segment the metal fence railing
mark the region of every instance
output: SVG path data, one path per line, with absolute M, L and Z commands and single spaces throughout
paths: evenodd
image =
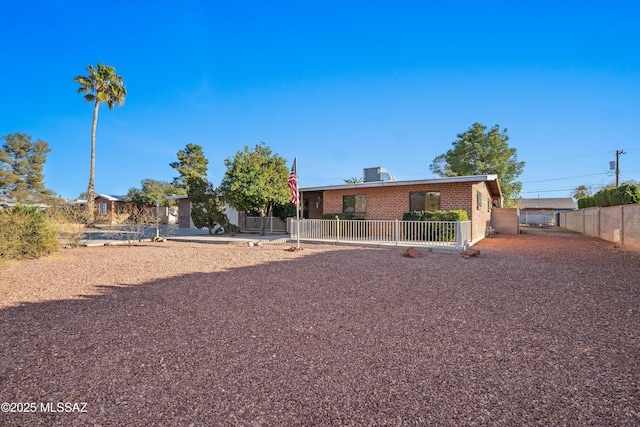
M 296 239 L 322 241 L 334 241 L 380 243 L 400 245 L 409 245 L 444 246 L 460 249 L 467 249 L 471 241 L 471 221 L 412 221 L 390 220 L 346 220 L 292 219 L 290 224 L 291 238 Z

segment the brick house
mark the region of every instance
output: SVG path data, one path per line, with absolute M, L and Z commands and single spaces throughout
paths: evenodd
M 116 216 L 126 210 L 127 203 L 124 200 L 124 196 L 119 196 L 103 194 L 97 194 L 95 198 L 95 205 L 97 210 L 96 215 L 96 219 L 101 222 L 105 222 L 112 223 L 116 222 Z
M 351 213 L 356 218 L 376 220 L 388 220 L 401 219 L 404 213 L 414 210 L 466 210 L 472 225 L 472 240 L 477 241 L 486 236 L 491 220 L 491 211 L 493 206 L 502 207 L 502 197 L 497 175 L 479 175 L 402 181 L 377 181 L 316 187 L 300 188 L 300 194 L 303 213 L 302 217 L 309 219 L 322 219 L 324 214 Z

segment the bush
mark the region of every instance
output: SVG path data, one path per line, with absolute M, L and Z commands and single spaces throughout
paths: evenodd
M 61 243 L 73 247 L 79 247 L 85 236 L 86 212 L 84 206 L 68 204 L 61 204 L 47 208 L 45 212 L 47 217 L 55 226 L 58 232 Z
M 19 206 L 0 211 L 0 259 L 35 259 L 59 250 L 60 244 L 56 227 L 38 207 Z
M 635 204 L 640 203 L 640 190 L 637 185 L 631 184 L 623 184 L 618 187 L 603 189 L 591 196 L 578 199 L 578 206 L 580 209 L 599 206 L 600 207 L 615 206 L 627 204 Z
M 329 214 L 324 214 L 323 217 L 324 220 L 335 220 L 337 216 L 339 220 L 350 220 L 354 219 L 354 215 L 351 213 L 331 213 Z
M 468 213 L 464 210 L 452 210 L 448 211 L 413 211 L 403 214 L 402 220 L 405 221 L 468 221 Z
M 410 224 L 404 224 L 403 235 L 407 238 L 428 241 L 455 241 L 455 234 L 451 228 L 445 224 L 430 224 L 424 227 L 416 227 Z M 413 211 L 403 214 L 402 221 L 422 221 L 426 222 L 433 221 L 444 221 L 448 222 L 463 221 L 468 221 L 468 213 L 464 210 L 452 210 L 448 211 L 436 211 L 432 212 L 426 211 Z

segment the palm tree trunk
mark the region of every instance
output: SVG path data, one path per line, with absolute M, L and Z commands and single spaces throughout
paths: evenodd
M 92 125 L 91 142 L 91 154 L 90 175 L 87 193 L 87 217 L 88 225 L 93 226 L 95 222 L 95 183 L 94 185 L 95 177 L 95 144 L 98 115 L 99 105 L 100 101 L 96 100 L 94 107 L 93 121 Z

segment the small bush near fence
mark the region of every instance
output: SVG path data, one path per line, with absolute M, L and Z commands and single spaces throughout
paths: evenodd
M 57 228 L 38 207 L 18 205 L 14 207 L 0 211 L 0 260 L 11 259 L 34 259 L 57 251 L 60 247 Z
M 637 185 L 631 184 L 623 184 L 616 188 L 608 188 L 600 190 L 592 196 L 585 197 L 578 199 L 578 206 L 580 209 L 592 207 L 600 207 L 615 206 L 629 204 L 635 204 L 640 203 L 640 190 Z
M 350 220 L 354 219 L 354 218 L 353 214 L 349 213 L 332 213 L 328 214 L 324 214 L 322 219 L 327 220 L 333 220 L 337 219 L 342 220 Z
M 451 210 L 449 211 L 413 211 L 403 214 L 402 220 L 405 221 L 467 221 L 469 220 L 467 212 L 464 210 Z
M 438 223 L 438 221 L 449 222 L 464 221 L 468 221 L 468 213 L 464 210 L 452 210 L 448 211 L 413 211 L 403 214 L 402 221 L 409 221 L 428 222 L 437 221 L 433 224 L 429 224 L 423 227 L 418 227 L 414 224 L 410 223 L 404 223 L 402 233 L 405 238 L 411 240 L 451 242 L 456 240 L 455 229 L 447 224 Z

